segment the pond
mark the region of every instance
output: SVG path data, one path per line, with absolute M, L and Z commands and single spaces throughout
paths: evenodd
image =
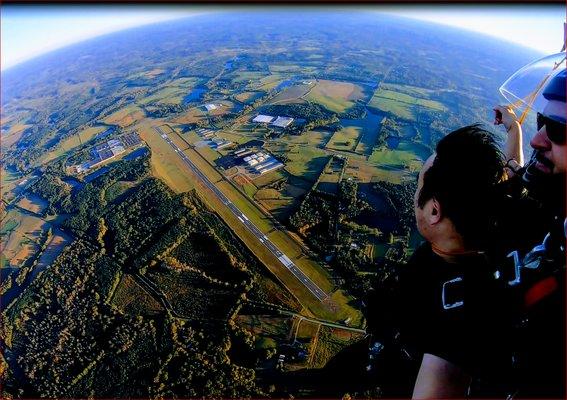
M 206 88 L 196 88 L 191 91 L 183 98 L 182 105 L 186 105 L 192 102 L 199 101 L 204 93 L 206 92 Z

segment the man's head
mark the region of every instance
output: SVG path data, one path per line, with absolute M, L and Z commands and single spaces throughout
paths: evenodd
M 543 110 L 538 115 L 538 131 L 532 139 L 530 143 L 535 152 L 536 161 L 534 165 L 539 173 L 548 174 L 564 174 L 566 171 L 566 149 L 565 140 L 566 134 L 565 130 L 566 114 L 566 70 L 563 69 L 549 81 L 542 93 L 543 97 L 547 100 Z
M 501 180 L 503 173 L 503 157 L 491 134 L 475 124 L 453 131 L 439 141 L 435 153 L 426 161 L 419 175 L 418 186 L 415 196 L 415 212 L 418 229 L 424 238 L 434 244 L 451 236 L 460 238 L 466 246 L 472 248 L 480 246 L 489 221 L 495 185 Z

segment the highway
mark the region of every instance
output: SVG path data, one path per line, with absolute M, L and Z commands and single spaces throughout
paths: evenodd
M 205 176 L 190 160 L 177 145 L 175 145 L 169 137 L 158 127 L 153 127 L 156 131 L 166 142 L 170 144 L 175 151 L 196 176 L 200 178 L 206 187 L 210 189 L 218 198 L 239 220 L 279 261 L 283 265 L 320 301 L 327 299 L 328 295 L 321 289 L 308 277 L 281 251 L 252 223 L 246 215 L 242 212 L 222 193 L 218 187 Z

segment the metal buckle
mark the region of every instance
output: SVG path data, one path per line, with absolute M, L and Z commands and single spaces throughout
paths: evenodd
M 463 281 L 462 277 L 457 277 L 453 279 L 443 283 L 442 292 L 442 301 L 443 307 L 446 311 L 447 310 L 463 306 L 464 302 L 463 300 L 458 301 L 448 304 L 447 304 L 445 296 L 446 289 L 448 285 Z

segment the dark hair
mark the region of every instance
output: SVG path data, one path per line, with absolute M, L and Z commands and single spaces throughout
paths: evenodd
M 434 198 L 441 204 L 444 215 L 450 219 L 466 244 L 473 246 L 482 246 L 490 221 L 497 193 L 496 186 L 502 179 L 504 172 L 504 158 L 491 133 L 481 128 L 479 124 L 462 127 L 450 133 L 439 141 L 436 148 L 436 155 L 432 165 L 423 175 L 423 184 L 418 197 L 418 206 L 422 208 L 429 199 Z

